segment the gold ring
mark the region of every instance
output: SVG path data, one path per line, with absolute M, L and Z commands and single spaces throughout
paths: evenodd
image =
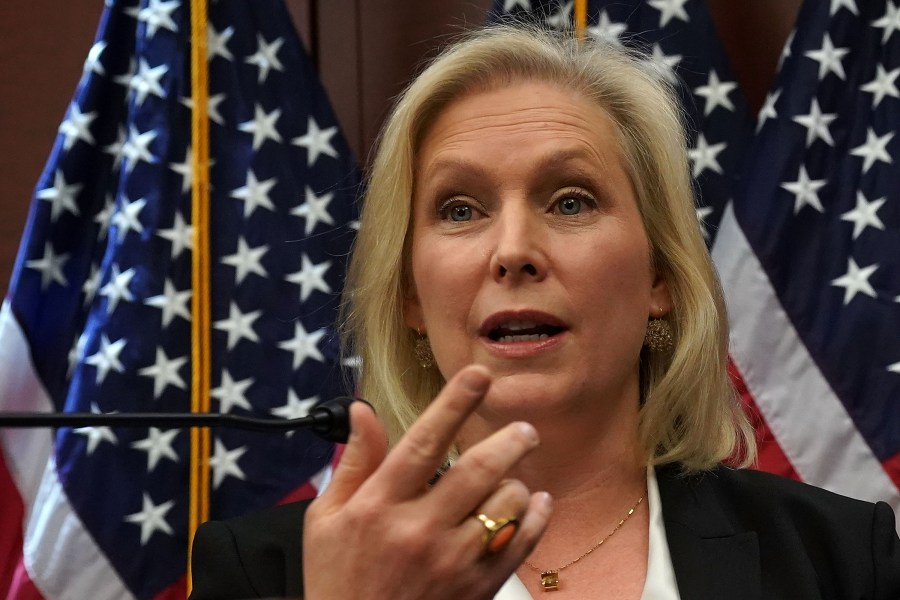
M 506 518 L 502 518 L 495 520 L 488 517 L 485 514 L 481 513 L 474 517 L 484 526 L 485 530 L 482 536 L 482 543 L 487 552 L 492 553 L 496 553 L 502 550 L 509 542 L 517 531 L 518 525 L 518 519 L 514 517 Z

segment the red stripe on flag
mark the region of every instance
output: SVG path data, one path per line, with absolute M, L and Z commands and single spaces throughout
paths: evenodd
M 740 372 L 734 363 L 729 358 L 729 373 L 739 395 L 742 404 L 757 434 L 758 456 L 755 468 L 796 480 L 801 480 L 775 438 L 746 385 Z
M 0 512 L 0 597 L 17 598 L 12 593 L 12 584 L 18 568 L 22 563 L 23 533 L 24 508 L 21 497 L 3 458 L 2 452 L 0 452 L 0 504 L 3 508 Z
M 187 595 L 186 588 L 186 576 L 182 576 L 181 578 L 158 594 L 151 600 L 184 600 Z
M 882 463 L 886 472 L 898 488 L 900 490 L 900 452 L 892 457 L 886 460 Z

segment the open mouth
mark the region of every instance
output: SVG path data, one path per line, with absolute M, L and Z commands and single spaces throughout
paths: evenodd
M 502 343 L 514 343 L 531 342 L 545 340 L 564 331 L 564 327 L 551 324 L 528 320 L 513 320 L 501 324 L 490 329 L 487 334 L 488 338 L 495 342 Z

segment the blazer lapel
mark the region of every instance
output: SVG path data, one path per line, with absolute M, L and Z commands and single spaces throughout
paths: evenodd
M 738 532 L 727 517 L 716 493 L 714 473 L 679 477 L 677 466 L 666 466 L 656 469 L 667 539 L 680 595 L 683 600 L 759 600 L 761 596 L 760 568 L 758 542 L 756 532 Z

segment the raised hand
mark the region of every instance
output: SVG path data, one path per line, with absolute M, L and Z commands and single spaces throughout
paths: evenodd
M 305 596 L 308 600 L 349 599 L 490 599 L 538 542 L 551 513 L 550 496 L 544 492 L 531 493 L 522 482 L 505 478 L 508 471 L 539 443 L 535 429 L 525 422 L 512 423 L 464 452 L 455 464 L 431 489 L 426 485 L 444 459 L 462 424 L 483 399 L 492 381 L 486 368 L 472 365 L 458 372 L 389 454 L 383 429 L 373 412 L 360 402 L 351 406 L 351 434 L 347 448 L 328 488 L 307 510 L 304 528 L 303 564 Z M 502 525 L 501 519 L 519 519 L 486 545 L 486 525 L 475 516 L 481 514 Z

